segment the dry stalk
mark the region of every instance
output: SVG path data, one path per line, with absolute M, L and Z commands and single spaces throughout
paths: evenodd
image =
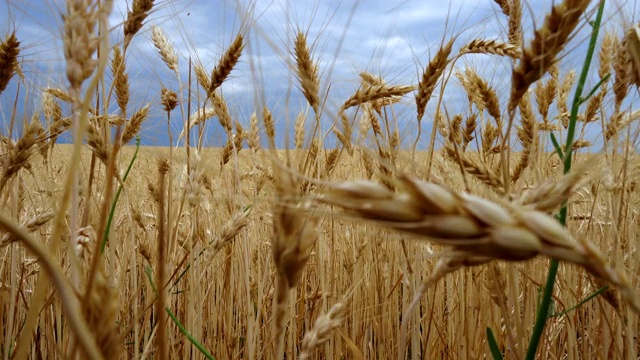
M 292 192 L 299 187 L 294 182 L 291 175 L 282 171 L 276 177 L 275 185 L 278 202 L 273 205 L 273 235 L 271 244 L 272 254 L 276 269 L 275 290 L 273 301 L 273 334 L 276 342 L 275 359 L 283 359 L 285 346 L 285 327 L 289 293 L 297 284 L 310 255 L 310 249 L 315 244 L 316 236 L 315 225 L 312 218 L 307 213 L 308 204 L 301 203 Z
M 24 229 L 13 222 L 0 212 L 0 227 L 23 244 L 28 250 L 37 256 L 52 282 L 66 316 L 69 325 L 78 340 L 79 344 L 83 351 L 85 356 L 92 359 L 104 359 L 95 340 L 91 335 L 91 331 L 80 311 L 81 307 L 80 303 L 68 279 L 49 250 L 39 241 L 35 239 Z M 29 354 L 17 352 L 16 354 L 26 357 Z M 23 337 L 22 341 L 29 340 Z
M 156 225 L 157 229 L 157 259 L 156 270 L 157 274 L 156 283 L 160 286 L 165 283 L 165 270 L 167 253 L 166 252 L 168 240 L 167 237 L 168 233 L 166 217 L 166 179 L 170 164 L 167 160 L 158 161 L 158 188 L 159 196 L 157 221 Z M 160 287 L 155 309 L 156 311 L 158 332 L 156 339 L 156 346 L 158 350 L 158 359 L 165 360 L 168 358 L 168 345 L 166 331 L 166 318 L 165 307 L 167 298 L 165 287 Z

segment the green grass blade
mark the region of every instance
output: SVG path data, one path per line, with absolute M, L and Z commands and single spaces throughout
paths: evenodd
M 209 352 L 200 342 L 191 335 L 189 331 L 185 329 L 181 323 L 168 307 L 165 309 L 168 314 L 180 330 L 195 347 L 204 355 L 206 359 L 213 360 L 217 359 L 212 355 Z
M 588 296 L 575 305 L 561 312 L 552 314 L 549 315 L 549 318 L 554 317 L 559 317 L 563 316 L 572 311 L 578 308 L 584 304 L 590 301 L 608 289 L 608 285 L 604 286 Z
M 494 360 L 502 360 L 503 356 L 492 332 L 491 328 L 487 327 L 486 330 L 489 348 L 490 348 L 491 354 Z
M 105 230 L 103 235 L 101 247 L 101 254 L 103 253 L 107 243 L 110 230 L 114 216 L 116 207 L 120 196 L 123 189 L 123 185 L 127 178 L 130 172 L 137 157 L 139 150 L 141 138 L 138 135 L 136 138 L 136 149 L 132 158 L 122 179 L 122 183 L 119 187 L 117 191 L 111 206 Z

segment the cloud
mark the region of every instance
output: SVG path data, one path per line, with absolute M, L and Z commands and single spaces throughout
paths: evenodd
M 235 70 L 221 88 L 233 111 L 246 126 L 250 114 L 258 109 L 262 99 L 275 108 L 279 116 L 293 118 L 305 106 L 292 70 L 291 44 L 298 29 L 306 33 L 314 58 L 319 65 L 322 85 L 325 90 L 330 87 L 328 110 L 334 109 L 359 86 L 358 73 L 365 70 L 384 77 L 387 82 L 395 84 L 416 84 L 423 68 L 428 64 L 442 40 L 457 36 L 456 47 L 475 38 L 505 39 L 506 18 L 492 1 L 381 0 L 351 1 L 322 0 L 297 2 L 284 0 L 257 1 L 159 0 L 141 32 L 133 41 L 127 55 L 127 66 L 131 84 L 133 110 L 149 102 L 158 103 L 160 85 L 176 90 L 179 84 L 173 73 L 163 64 L 152 43 L 150 33 L 151 23 L 162 28 L 180 55 L 179 64 L 180 79 L 186 95 L 189 61 L 201 64 L 210 72 L 238 32 L 245 33 L 246 48 Z M 64 9 L 64 1 L 36 0 L 26 2 L 9 0 L 5 5 L 9 11 L 0 11 L 0 23 L 15 25 L 18 36 L 24 48 L 24 69 L 34 85 L 43 86 L 53 84 L 65 88 L 63 46 L 60 39 L 62 20 L 57 14 Z M 460 69 L 471 65 L 504 95 L 511 64 L 485 55 L 467 56 L 457 64 Z M 541 25 L 544 13 L 552 6 L 553 0 L 530 0 L 523 11 L 525 33 L 530 34 L 535 22 Z M 122 25 L 132 1 L 116 0 L 109 21 L 112 28 L 111 43 L 118 44 L 123 41 Z M 452 91 L 447 93 L 447 107 L 464 111 L 466 98 L 453 79 L 451 83 Z M 157 107 L 144 131 L 164 128 L 163 112 Z M 414 120 L 411 109 L 411 96 L 408 95 L 401 122 L 410 127 Z M 621 1 L 619 5 L 632 20 L 635 15 L 632 2 Z M 167 140 L 161 131 L 155 131 L 153 143 L 165 144 Z M 12 99 L 8 91 L 2 95 L 3 110 Z M 217 127 L 212 125 L 210 139 L 219 139 Z M 177 116 L 173 125 L 179 133 L 182 120 Z M 290 98 L 290 109 L 283 109 L 284 100 Z M 610 6 L 610 15 L 615 21 L 615 6 Z M 577 39 L 583 44 L 586 37 L 583 31 Z M 325 122 L 333 121 L 329 110 Z M 258 73 L 251 74 L 252 66 Z

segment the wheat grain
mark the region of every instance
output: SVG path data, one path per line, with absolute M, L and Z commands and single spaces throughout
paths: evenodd
M 438 80 L 444 71 L 449 62 L 448 57 L 452 50 L 453 43 L 453 39 L 451 39 L 446 43 L 441 46 L 435 56 L 424 70 L 418 85 L 418 92 L 415 97 L 417 110 L 417 120 L 420 122 L 424 115 L 427 103 L 430 99 Z
M 304 112 L 300 112 L 296 117 L 295 121 L 294 130 L 294 145 L 297 150 L 301 150 L 304 145 L 305 137 L 305 124 L 307 116 Z
M 132 9 L 127 12 L 127 17 L 124 23 L 124 27 L 123 27 L 125 39 L 124 42 L 124 46 L 125 52 L 128 47 L 134 35 L 137 34 L 142 27 L 145 20 L 148 16 L 152 9 L 154 4 L 154 0 L 133 0 Z
M 344 311 L 345 311 L 345 304 L 341 302 L 338 302 L 326 313 L 318 317 L 314 325 L 305 335 L 301 343 L 302 349 L 299 358 L 302 360 L 310 359 L 313 351 L 321 345 L 329 340 L 329 336 L 333 330 L 341 325 Z
M 98 39 L 94 32 L 98 18 L 99 13 L 96 6 L 89 6 L 89 3 L 84 1 L 66 1 L 67 13 L 63 16 L 64 22 L 64 51 L 66 62 L 66 74 L 69 81 L 72 92 L 78 92 L 83 82 L 90 77 L 97 65 L 97 60 L 92 58 L 97 49 L 98 43 Z M 108 11 L 112 5 L 109 1 L 108 4 L 101 4 L 101 10 Z
M 3 189 L 7 181 L 13 177 L 18 171 L 26 166 L 32 154 L 33 147 L 36 143 L 37 133 L 41 126 L 38 121 L 32 121 L 26 128 L 18 141 L 11 148 L 10 154 L 4 160 L 2 172 L 2 176 L 0 178 L 0 190 Z
M 0 93 L 2 93 L 6 88 L 14 73 L 18 67 L 18 56 L 20 52 L 20 43 L 15 35 L 15 32 L 13 32 L 0 43 Z
M 160 55 L 163 61 L 167 66 L 171 70 L 178 74 L 178 56 L 174 47 L 172 43 L 169 41 L 164 32 L 160 27 L 154 25 L 152 28 L 152 40 L 156 49 Z
M 523 43 L 522 24 L 522 6 L 520 0 L 508 0 L 509 2 L 508 9 L 509 7 L 508 16 L 508 35 L 509 43 L 517 48 L 521 48 Z
M 149 105 L 147 104 L 134 113 L 127 123 L 124 130 L 122 138 L 122 142 L 125 144 L 129 142 L 139 133 L 142 123 L 148 118 L 149 114 Z
M 625 276 L 606 265 L 603 255 L 591 244 L 584 239 L 576 241 L 568 231 L 552 217 L 539 211 L 509 203 L 507 209 L 488 200 L 464 193 L 456 193 L 443 186 L 412 179 L 405 176 L 399 176 L 393 179 L 397 192 L 392 191 L 379 184 L 364 181 L 330 184 L 318 201 L 339 207 L 359 218 L 373 221 L 397 230 L 414 234 L 429 241 L 448 246 L 465 260 L 475 260 L 485 262 L 495 259 L 518 261 L 529 259 L 539 254 L 580 265 L 593 274 L 606 280 L 621 290 L 626 301 L 636 312 L 640 312 L 640 308 L 633 290 Z
M 55 216 L 55 212 L 52 210 L 47 210 L 45 211 L 39 212 L 33 216 L 24 218 L 20 223 L 20 227 L 28 231 L 33 232 L 39 229 L 45 225 Z M 7 233 L 0 237 L 0 248 L 6 246 L 15 241 L 19 240 L 11 234 Z
M 130 96 L 129 89 L 128 76 L 125 72 L 125 62 L 124 57 L 119 47 L 115 47 L 112 52 L 113 53 L 112 58 L 111 67 L 114 80 L 114 84 L 118 106 L 120 107 L 120 111 L 123 116 L 126 116 L 126 111 Z
M 294 43 L 294 53 L 297 66 L 295 71 L 304 95 L 309 104 L 313 109 L 316 114 L 318 114 L 320 102 L 318 93 L 319 89 L 318 66 L 314 64 L 310 54 L 310 50 L 307 46 L 306 40 L 306 35 L 299 30 Z
M 557 95 L 558 99 L 556 104 L 558 112 L 558 116 L 563 127 L 567 129 L 569 122 L 569 115 L 568 100 L 569 94 L 576 80 L 576 76 L 574 71 L 570 71 L 563 80 Z
M 260 149 L 260 138 L 259 131 L 258 120 L 257 116 L 255 112 L 252 112 L 250 119 L 250 126 L 248 138 L 248 145 L 250 149 L 256 152 Z
M 361 105 L 365 103 L 392 97 L 405 95 L 415 89 L 411 86 L 400 86 L 380 85 L 378 86 L 372 86 L 360 89 L 348 99 L 345 102 L 342 106 L 339 112 L 341 113 L 351 107 Z
M 223 55 L 216 66 L 212 71 L 210 78 L 210 83 L 207 90 L 210 97 L 212 97 L 216 90 L 225 80 L 229 75 L 237 63 L 242 53 L 244 46 L 242 34 L 238 34 L 227 50 Z
M 640 87 L 640 24 L 632 27 L 627 31 L 626 36 L 626 47 L 627 53 L 630 59 L 630 63 L 629 70 L 631 74 L 630 81 L 636 85 L 636 87 Z
M 178 97 L 176 93 L 162 86 L 161 91 L 161 104 L 163 105 L 163 109 L 168 113 L 170 112 L 177 107 L 178 103 Z
M 567 43 L 572 33 L 577 26 L 582 15 L 590 2 L 589 0 L 566 0 L 554 6 L 551 11 L 545 18 L 545 22 L 541 28 L 536 29 L 534 37 L 529 46 L 525 48 L 522 57 L 512 73 L 512 86 L 508 109 L 513 111 L 530 86 L 542 77 L 557 60 L 557 56 Z M 514 15 L 512 11 L 510 18 Z
M 459 51 L 460 54 L 471 54 L 476 53 L 487 54 L 491 54 L 510 57 L 510 58 L 517 59 L 521 56 L 521 52 L 520 48 L 512 44 L 507 43 L 503 43 L 497 40 L 475 39 L 462 47 Z

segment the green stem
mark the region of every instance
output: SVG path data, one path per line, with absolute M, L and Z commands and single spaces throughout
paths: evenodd
M 194 338 L 191 334 L 181 323 L 168 307 L 164 308 L 168 314 L 176 325 L 180 330 L 195 347 L 204 355 L 206 359 L 211 360 L 216 360 L 216 358 L 212 355 L 210 353 L 198 340 Z
M 490 327 L 486 327 L 486 331 L 488 342 L 488 343 L 492 356 L 494 360 L 500 360 L 504 359 L 496 340 Z
M 602 0 L 600 3 L 590 40 L 588 49 L 572 104 L 571 112 L 566 141 L 564 159 L 564 174 L 570 172 L 572 164 L 572 150 L 576 129 L 578 111 L 581 103 L 581 98 L 589 72 L 590 65 L 594 54 L 598 35 L 602 18 L 605 0 Z M 552 297 L 553 289 L 555 282 L 559 264 L 558 260 L 552 259 L 550 262 L 548 275 L 540 307 L 536 316 L 536 320 L 526 356 L 526 360 L 534 360 L 536 356 L 538 347 L 540 342 L 549 313 Z M 560 211 L 559 221 L 566 226 L 567 210 L 567 205 L 565 201 Z
M 136 138 L 136 149 L 134 154 L 122 179 L 122 183 L 119 187 L 117 191 L 114 199 L 111 206 L 110 210 L 109 215 L 103 236 L 101 247 L 101 254 L 103 253 L 108 239 L 108 235 L 110 231 L 115 212 L 116 206 L 124 186 L 123 185 L 127 178 L 130 172 L 137 157 L 140 145 L 141 138 L 138 135 Z
M 608 289 L 608 285 L 605 285 L 596 291 L 585 298 L 575 305 L 563 311 L 558 313 L 550 314 L 549 317 L 560 317 L 565 315 L 574 310 L 575 310 L 599 295 Z

